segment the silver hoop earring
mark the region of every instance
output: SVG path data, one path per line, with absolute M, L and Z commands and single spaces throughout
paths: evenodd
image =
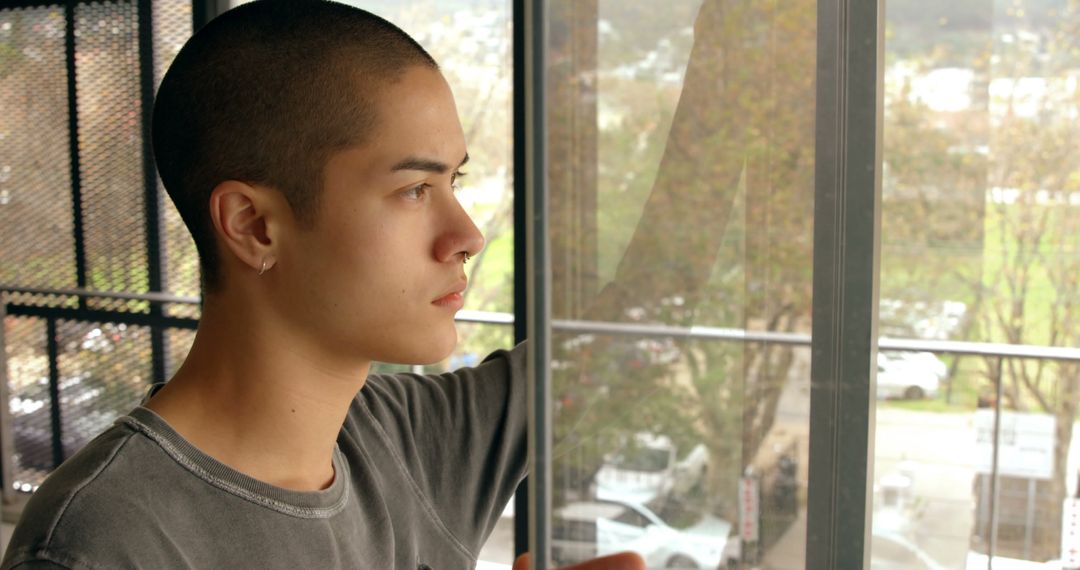
M 263 275 L 266 272 L 267 268 L 267 260 L 264 258 L 261 263 L 261 265 L 260 269 L 258 273 L 259 276 Z

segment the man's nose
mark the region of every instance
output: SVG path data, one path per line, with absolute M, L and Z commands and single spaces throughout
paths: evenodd
M 440 261 L 449 261 L 459 258 L 472 257 L 479 253 L 485 245 L 485 240 L 482 233 L 458 201 L 454 198 L 448 208 L 445 229 L 436 246 L 436 258 Z

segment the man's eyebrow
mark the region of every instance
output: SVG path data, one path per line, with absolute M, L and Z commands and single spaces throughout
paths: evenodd
M 405 170 L 421 171 L 438 173 L 442 174 L 447 172 L 451 169 L 448 164 L 432 159 L 420 157 L 409 157 L 394 165 L 390 170 L 394 172 Z M 470 157 L 467 153 L 457 167 L 460 168 L 468 162 Z

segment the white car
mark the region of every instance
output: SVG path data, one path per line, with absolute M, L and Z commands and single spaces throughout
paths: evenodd
M 642 432 L 635 435 L 632 443 L 624 446 L 618 451 L 608 455 L 595 476 L 596 494 L 597 498 L 643 504 L 671 494 L 684 494 L 703 480 L 707 464 L 707 451 L 703 444 L 696 445 L 685 457 L 678 459 L 675 445 L 669 437 Z
M 898 398 L 914 400 L 936 398 L 942 381 L 947 377 L 948 371 L 946 365 L 932 353 L 914 353 L 910 354 L 879 352 L 877 360 L 878 367 L 877 376 L 877 398 L 882 399 Z
M 946 570 L 947 567 L 939 563 L 931 556 L 909 540 L 900 535 L 883 531 L 874 530 L 871 537 L 871 562 L 870 567 L 874 570 Z
M 571 503 L 554 511 L 552 537 L 552 556 L 556 564 L 563 565 L 623 551 L 635 551 L 644 558 L 647 568 L 700 568 L 713 570 L 728 562 L 724 558 L 731 555 L 726 547 L 732 527 L 730 522 L 708 514 L 690 512 L 670 500 L 662 504 L 646 505 L 606 500 L 597 500 Z M 657 514 L 656 510 L 663 511 L 664 518 Z

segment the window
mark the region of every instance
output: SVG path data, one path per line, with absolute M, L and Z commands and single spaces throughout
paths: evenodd
M 599 498 L 638 504 L 693 503 L 700 510 L 677 512 L 672 535 L 680 545 L 704 534 L 718 547 L 689 556 L 702 568 L 720 566 L 726 542 L 743 543 L 742 550 L 769 566 L 802 565 L 808 439 L 812 234 L 815 90 L 815 5 L 805 2 L 770 4 L 677 0 L 658 10 L 655 2 L 551 2 L 547 104 L 550 245 L 551 251 L 553 498 L 555 506 Z M 658 540 L 632 543 L 650 565 L 661 567 L 690 555 Z M 805 345 L 777 342 L 787 335 L 803 335 Z
M 982 555 L 1041 562 L 1062 558 L 1062 503 L 1076 492 L 1074 429 L 1078 404 L 1076 362 L 1045 357 L 1045 347 L 1077 347 L 1077 326 L 1071 315 L 1080 299 L 1076 278 L 1067 275 L 1076 266 L 1079 151 L 1068 140 L 1077 132 L 1078 22 L 1076 3 L 1019 1 L 1000 4 L 927 4 L 908 0 L 886 3 L 881 295 L 880 320 L 882 335 L 926 340 L 925 352 L 912 352 L 878 375 L 875 469 L 874 530 L 900 535 L 913 549 L 947 567 L 960 567 Z M 951 352 L 944 341 L 998 343 L 984 355 Z M 882 393 L 885 377 L 896 389 Z M 899 492 L 903 501 L 888 500 Z
M 871 568 L 985 566 L 988 557 L 1039 562 L 1062 558 L 1063 502 L 1077 493 L 1075 423 L 1080 403 L 1080 280 L 1080 154 L 1080 9 L 1074 0 L 1013 0 L 985 3 L 668 0 L 549 0 L 545 83 L 548 203 L 540 218 L 549 225 L 551 361 L 545 363 L 553 421 L 540 429 L 552 437 L 552 557 L 563 564 L 631 545 L 656 566 L 691 560 L 700 566 L 857 567 L 867 547 Z M 150 381 L 167 378 L 188 351 L 199 312 L 197 259 L 192 243 L 145 160 L 146 104 L 168 63 L 191 32 L 192 3 L 166 2 L 44 2 L 0 9 L 0 271 L 11 444 L 5 452 L 4 497 L 32 492 L 48 472 L 136 402 Z M 513 111 L 515 93 L 514 22 L 524 22 L 525 1 L 352 0 L 400 25 L 433 53 L 455 92 L 472 157 L 462 198 L 489 241 L 473 262 L 458 351 L 444 363 L 414 370 L 428 373 L 475 363 L 492 349 L 510 346 L 526 309 L 513 295 L 526 287 L 519 241 L 530 221 L 512 216 L 527 165 L 513 162 L 531 134 Z M 673 531 L 667 545 L 624 541 L 597 520 L 647 527 L 648 516 L 610 501 L 648 508 Z M 509 564 L 514 547 L 512 508 L 501 520 L 481 559 Z

